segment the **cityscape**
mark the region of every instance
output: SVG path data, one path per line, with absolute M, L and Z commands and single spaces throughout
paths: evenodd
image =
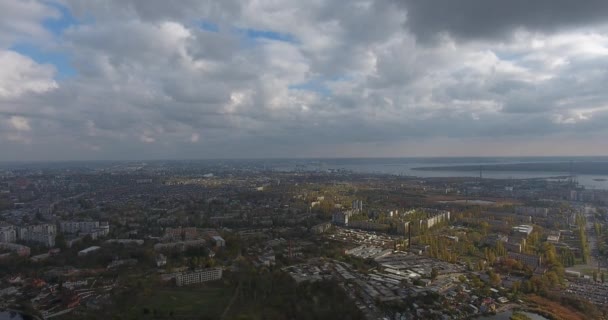
M 0 320 L 469 320 L 608 320 L 608 19 L 608 0 L 179 0 L 0 0 Z
M 426 178 L 328 169 L 320 171 L 316 164 L 290 171 L 278 170 L 261 161 L 217 161 L 157 161 L 30 165 L 5 165 L 0 171 L 0 265 L 2 269 L 1 308 L 36 319 L 183 318 L 200 319 L 336 318 L 347 319 L 494 319 L 535 316 L 541 319 L 601 319 L 607 312 L 608 191 L 586 189 L 578 185 L 575 175 L 552 179 Z

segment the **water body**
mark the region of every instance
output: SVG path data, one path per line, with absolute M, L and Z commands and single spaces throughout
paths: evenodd
M 432 177 L 479 177 L 479 171 L 442 169 L 438 170 L 414 170 L 414 168 L 429 167 L 474 166 L 489 166 L 534 163 L 532 164 L 572 162 L 576 168 L 577 163 L 590 162 L 604 163 L 608 169 L 608 157 L 523 157 L 519 158 L 489 157 L 482 158 L 402 158 L 328 159 L 274 160 L 270 165 L 277 170 L 283 171 L 306 170 L 314 171 L 315 170 L 342 169 L 354 172 L 405 175 L 425 178 Z M 569 171 L 541 171 L 537 165 L 534 171 L 518 170 L 512 170 L 490 171 L 485 169 L 482 173 L 484 178 L 509 179 L 519 179 L 564 177 L 569 175 Z M 608 190 L 608 174 L 602 173 L 575 174 L 579 184 L 588 189 L 599 189 Z M 547 167 L 553 169 L 556 165 L 547 165 Z

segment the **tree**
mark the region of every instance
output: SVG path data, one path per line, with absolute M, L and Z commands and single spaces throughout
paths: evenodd
M 59 249 L 64 250 L 67 248 L 67 243 L 65 237 L 63 233 L 58 233 L 56 236 L 55 241 L 56 245 Z
M 482 233 L 484 236 L 487 235 L 489 228 L 489 223 L 485 221 L 484 221 L 480 223 L 480 228 L 482 232 Z
M 510 320 L 531 320 L 531 318 L 524 314 L 517 312 L 515 312 L 510 318 Z
M 521 282 L 519 281 L 517 281 L 513 283 L 512 289 L 512 293 L 515 294 L 519 293 L 521 286 Z
M 491 271 L 489 274 L 490 281 L 492 285 L 497 286 L 502 282 L 501 278 L 499 274 Z
M 432 268 L 431 273 L 431 279 L 434 280 L 437 278 L 438 274 L 438 270 L 436 268 Z

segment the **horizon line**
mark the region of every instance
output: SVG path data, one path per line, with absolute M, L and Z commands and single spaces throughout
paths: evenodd
M 0 160 L 0 164 L 7 163 L 56 163 L 79 162 L 135 162 L 152 161 L 156 162 L 161 161 L 215 161 L 238 160 L 242 161 L 261 160 L 344 160 L 351 159 L 355 160 L 372 159 L 460 159 L 483 158 L 489 159 L 494 158 L 517 158 L 521 159 L 532 158 L 608 158 L 608 155 L 533 155 L 519 156 L 515 155 L 505 156 L 489 156 L 485 155 L 483 156 L 395 156 L 373 157 L 284 157 L 269 157 L 233 158 L 228 157 L 192 158 L 162 158 L 140 159 L 86 159 L 78 160 L 74 159 L 56 160 Z

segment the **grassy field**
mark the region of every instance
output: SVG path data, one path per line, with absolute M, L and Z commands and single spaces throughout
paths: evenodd
M 583 275 L 587 275 L 592 276 L 594 271 L 597 271 L 597 268 L 590 268 L 588 265 L 584 264 L 579 264 L 566 268 L 569 270 L 581 272 Z
M 152 290 L 147 294 L 142 294 L 135 305 L 130 311 L 131 315 L 138 318 L 149 318 L 147 319 L 162 318 L 191 319 L 218 319 L 221 315 L 224 309 L 228 304 L 233 292 L 233 288 L 217 285 L 219 286 L 190 287 L 163 287 Z
M 587 318 L 585 316 L 573 310 L 562 305 L 558 302 L 553 301 L 534 295 L 530 295 L 525 298 L 530 303 L 532 303 L 532 307 L 529 308 L 529 311 L 536 312 L 546 315 L 551 315 L 552 318 L 558 320 L 584 320 Z

